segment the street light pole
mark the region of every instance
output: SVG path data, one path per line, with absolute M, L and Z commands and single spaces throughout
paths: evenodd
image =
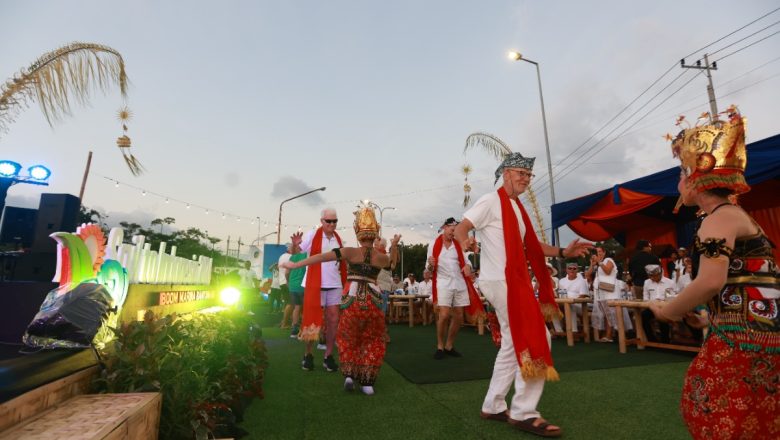
M 380 214 L 380 238 L 382 234 L 383 222 L 383 212 L 388 209 L 391 210 L 396 210 L 396 208 L 394 207 L 386 207 L 382 208 L 376 203 L 372 201 L 368 200 L 363 200 L 362 202 L 366 205 L 375 209 L 379 210 Z
M 281 244 L 280 243 L 281 227 L 282 213 L 283 205 L 287 202 L 307 195 L 319 191 L 325 191 L 327 187 L 321 187 L 295 196 L 282 201 L 279 208 L 279 212 L 277 228 L 277 245 Z
M 547 125 L 546 120 L 546 115 L 544 103 L 539 63 L 538 63 L 523 56 L 517 52 L 509 52 L 509 58 L 517 61 L 521 60 L 533 64 L 536 68 L 543 124 L 548 172 L 551 201 L 551 205 L 555 205 L 555 198 L 553 176 L 550 150 Z M 552 243 L 560 246 L 559 233 L 558 228 L 553 228 L 554 243 Z M 551 227 L 552 225 L 552 215 L 551 217 Z

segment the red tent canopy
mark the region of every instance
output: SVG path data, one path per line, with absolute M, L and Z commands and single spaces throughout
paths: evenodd
M 637 240 L 646 239 L 656 244 L 690 245 L 695 227 L 695 210 L 683 207 L 677 215 L 672 212 L 678 197 L 677 185 L 680 169 L 676 167 L 641 178 L 619 184 L 611 188 L 552 206 L 553 227 L 567 225 L 580 236 L 590 240 L 599 241 L 614 237 L 628 247 L 633 247 Z M 780 134 L 748 145 L 748 165 L 745 176 L 752 189 L 740 197 L 739 202 L 761 226 L 774 243 L 780 247 Z M 780 262 L 780 248 L 775 248 L 776 259 Z

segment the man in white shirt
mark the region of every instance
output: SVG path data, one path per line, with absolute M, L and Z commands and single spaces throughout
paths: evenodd
M 664 301 L 668 298 L 676 296 L 677 292 L 675 283 L 670 279 L 663 276 L 663 272 L 661 266 L 652 264 L 645 267 L 648 278 L 644 283 L 643 296 L 644 301 Z M 659 341 L 663 343 L 670 343 L 670 324 L 661 321 L 657 321 L 660 332 L 660 336 L 656 336 L 652 323 L 656 321 L 653 312 L 648 309 L 642 311 L 643 325 L 648 340 L 653 341 Z
M 464 308 L 470 304 L 469 296 L 465 278 L 470 278 L 471 272 L 471 267 L 462 250 L 453 242 L 455 226 L 459 223 L 451 217 L 442 225 L 441 234 L 429 244 L 427 255 L 428 270 L 434 273 L 437 296 L 436 303 L 438 307 L 437 332 L 437 349 L 434 355 L 434 359 L 441 360 L 447 355 L 455 357 L 461 357 L 460 353 L 454 349 L 454 342 L 461 326 L 463 321 Z M 465 263 L 461 270 L 460 261 Z M 441 247 L 437 249 L 437 241 Z
M 426 269 L 423 273 L 423 281 L 418 283 L 418 295 L 427 295 L 427 297 L 422 300 L 426 303 L 427 314 L 428 314 L 425 318 L 426 322 L 429 322 L 429 319 L 433 313 L 432 294 L 432 276 L 431 272 Z
M 342 284 L 339 261 L 320 262 L 321 270 L 320 303 L 325 311 L 324 329 L 326 350 L 325 348 L 323 367 L 329 372 L 334 372 L 339 369 L 332 355 L 335 343 L 339 319 L 339 307 L 341 302 Z M 321 226 L 322 232 L 320 253 L 326 253 L 335 248 L 340 248 L 339 239 L 336 233 L 338 218 L 335 209 L 326 208 L 321 213 Z M 305 235 L 300 245 L 302 251 L 312 256 L 313 239 L 317 235 L 314 229 Z M 309 371 L 313 370 L 312 342 L 307 342 L 305 355 L 302 364 L 302 368 Z M 302 282 L 303 287 L 307 288 L 307 279 L 311 269 L 309 268 Z
M 501 346 L 496 358 L 490 384 L 483 403 L 480 415 L 483 419 L 510 423 L 516 428 L 546 437 L 559 437 L 562 433 L 561 428 L 547 422 L 536 409 L 547 378 L 554 380 L 556 375 L 549 352 L 550 337 L 544 324 L 545 315 L 559 313 L 549 284 L 544 280 L 538 303 L 534 299 L 526 264 L 531 264 L 535 271 L 544 273 L 544 256 L 573 258 L 583 255 L 592 244 L 573 241 L 565 249 L 538 242 L 527 214 L 520 204 L 518 196 L 526 190 L 531 181 L 534 158 L 527 158 L 518 153 L 509 153 L 495 172 L 496 182 L 502 177 L 502 185 L 498 190 L 484 195 L 464 215 L 463 221 L 456 228 L 455 237 L 465 250 L 474 250 L 475 244 L 468 236 L 470 229 L 476 229 L 481 244 L 480 290 L 495 309 L 501 332 Z M 508 410 L 506 397 L 513 383 L 515 392 Z M 535 305 L 532 307 L 509 307 L 509 303 Z M 507 295 L 511 287 L 513 295 Z
M 290 251 L 291 247 L 288 243 L 286 252 L 280 256 L 277 267 L 279 267 L 279 288 L 281 292 L 282 301 L 284 305 L 282 320 L 280 324 L 280 328 L 289 328 L 293 308 L 291 301 L 288 284 L 289 269 L 283 268 L 283 263 L 290 261 L 291 254 Z
M 417 282 L 414 273 L 409 273 L 407 277 L 404 280 L 404 286 L 406 294 L 412 295 L 416 295 L 418 291 L 419 287 L 419 282 Z
M 579 272 L 579 268 L 577 262 L 569 262 L 566 266 L 566 276 L 559 280 L 559 285 L 558 292 L 560 298 L 585 298 L 589 296 L 589 288 L 586 280 Z M 582 316 L 582 304 L 572 304 L 572 310 L 576 313 L 572 323 L 572 330 L 577 332 L 577 321 L 576 316 Z

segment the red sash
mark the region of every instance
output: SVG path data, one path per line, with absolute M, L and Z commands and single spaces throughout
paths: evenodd
M 543 251 L 534 231 L 529 217 L 517 197 L 510 199 L 502 186 L 498 191 L 501 209 L 506 256 L 507 261 L 505 271 L 507 290 L 508 320 L 516 354 L 523 378 L 545 378 L 549 380 L 559 380 L 558 374 L 553 367 L 553 363 L 547 339 L 545 321 L 561 315 L 554 298 L 551 279 L 548 274 Z M 525 252 L 523 252 L 523 239 L 520 235 L 518 219 L 511 205 L 512 201 L 518 205 L 525 227 Z M 530 275 L 527 269 L 529 264 L 537 276 L 539 287 L 539 301 L 535 298 Z
M 473 284 L 472 280 L 466 278 L 462 270 L 465 265 L 465 261 L 461 247 L 457 240 L 452 240 L 458 257 L 459 266 L 461 270 L 460 275 L 464 280 L 468 292 L 470 303 L 465 310 L 468 316 L 476 318 L 485 315 L 481 300 Z M 432 274 L 432 295 L 433 305 L 437 304 L 437 287 L 438 261 L 443 245 L 443 235 L 440 234 L 435 241 L 433 247 L 432 256 L 436 259 L 437 263 L 434 267 Z
M 302 322 L 299 339 L 309 341 L 317 341 L 323 321 L 323 315 L 321 305 L 322 263 L 309 266 L 306 275 L 306 285 L 304 289 L 304 298 Z M 321 226 L 314 234 L 309 255 L 313 256 L 322 253 L 322 240 L 323 232 Z M 340 267 L 342 286 L 346 285 L 346 262 L 343 260 L 339 262 Z M 334 231 L 339 247 L 343 246 L 339 235 Z

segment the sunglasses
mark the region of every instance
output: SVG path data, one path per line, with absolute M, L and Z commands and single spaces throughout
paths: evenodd
M 330 224 L 336 224 L 338 221 L 338 219 L 323 219 L 324 222 Z

